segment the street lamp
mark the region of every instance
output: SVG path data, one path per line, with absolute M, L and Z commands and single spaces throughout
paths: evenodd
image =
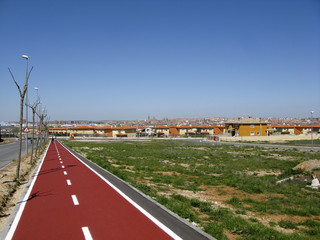
M 26 104 L 25 102 L 26 108 L 26 127 L 28 127 L 28 104 L 27 106 L 28 102 L 28 84 L 27 84 L 26 97 Z M 28 76 L 28 56 L 26 55 L 22 55 L 22 58 L 26 59 L 26 84 L 27 82 Z M 26 132 L 26 153 L 28 153 L 28 132 Z
M 311 133 L 312 147 L 312 151 L 313 149 L 313 115 L 314 111 L 311 111 L 311 127 L 312 125 L 311 130 L 312 128 Z

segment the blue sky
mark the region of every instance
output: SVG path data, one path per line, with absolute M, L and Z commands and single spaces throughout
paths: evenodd
M 234 117 L 249 115 L 256 117 L 309 117 L 311 109 L 315 111 L 314 117 L 320 117 L 320 0 L 230 0 L 226 1 L 206 0 L 197 1 L 181 0 L 134 0 L 52 1 L 30 0 L 0 0 L 0 80 L 1 84 L 0 105 L 0 121 L 19 120 L 19 94 L 7 69 L 9 66 L 18 82 L 24 85 L 26 61 L 20 57 L 23 53 L 29 56 L 29 66 L 34 68 L 29 81 L 29 102 L 35 101 L 36 94 L 33 87 L 38 87 L 43 104 L 47 109 L 50 120 L 69 120 L 73 119 L 94 120 L 145 119 L 149 115 L 156 118 L 207 117 L 219 116 Z

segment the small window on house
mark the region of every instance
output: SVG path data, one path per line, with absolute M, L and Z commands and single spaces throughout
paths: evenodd
M 260 136 L 260 132 L 257 132 L 257 135 Z
M 255 135 L 255 132 L 250 132 L 250 135 L 253 136 Z
M 254 125 L 250 125 L 250 128 L 255 128 L 255 126 Z

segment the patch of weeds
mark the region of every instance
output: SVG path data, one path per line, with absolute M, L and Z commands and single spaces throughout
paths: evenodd
M 320 239 L 320 223 L 315 221 L 311 219 L 308 219 L 305 221 L 298 224 L 301 225 L 308 227 L 310 229 L 304 230 L 303 230 L 305 233 L 311 236 L 316 237 L 319 239 Z
M 308 219 L 303 222 L 299 223 L 299 225 L 303 225 L 311 228 L 314 227 L 320 227 L 320 223 L 315 221 L 311 219 Z
M 259 222 L 258 219 L 251 217 L 248 219 L 250 222 L 257 223 Z
M 222 240 L 228 240 L 227 236 L 224 233 L 224 228 L 221 224 L 215 223 L 209 223 L 204 226 L 204 231 L 213 236 L 217 239 Z
M 235 212 L 236 214 L 245 215 L 246 215 L 246 211 L 244 210 L 239 210 L 238 208 Z
M 275 227 L 279 225 L 275 222 L 271 221 L 270 220 L 269 224 L 271 227 Z
M 145 194 L 151 197 L 153 197 L 157 195 L 155 190 L 148 186 L 143 184 L 135 183 L 134 186 L 135 187 Z
M 282 220 L 278 222 L 278 225 L 283 228 L 288 229 L 298 229 L 297 226 L 297 224 L 292 222 L 293 221 L 288 221 Z
M 243 205 L 240 199 L 236 197 L 232 197 L 232 198 L 226 201 L 225 202 L 231 205 L 236 208 L 243 208 Z

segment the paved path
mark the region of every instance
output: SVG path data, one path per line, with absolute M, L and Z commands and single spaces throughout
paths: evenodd
M 1 144 L 0 147 L 0 169 L 11 163 L 14 159 L 18 159 L 19 143 L 17 140 L 16 142 L 5 144 Z M 22 143 L 22 153 L 21 151 L 22 156 L 26 154 L 26 144 L 24 140 Z M 32 146 L 32 145 L 29 141 L 28 146 L 28 150 L 30 153 Z
M 50 145 L 35 179 L 20 207 L 6 239 L 104 239 L 164 239 L 207 239 L 209 238 L 176 218 L 177 226 L 165 225 L 103 177 L 96 173 L 57 141 Z M 155 204 L 158 212 L 165 211 Z M 179 236 L 171 229 L 178 229 Z M 129 186 L 122 181 L 122 185 Z M 182 229 L 178 224 L 183 224 Z

